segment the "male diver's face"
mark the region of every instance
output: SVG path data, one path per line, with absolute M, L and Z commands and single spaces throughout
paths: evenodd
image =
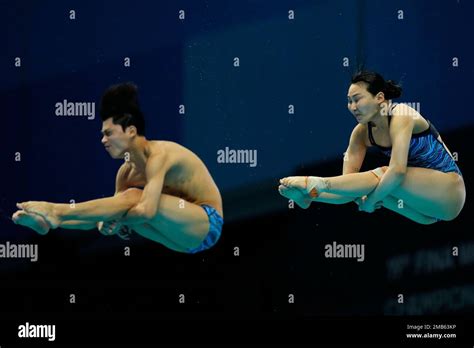
M 109 118 L 103 122 L 101 134 L 102 132 L 103 136 L 101 141 L 105 148 L 112 158 L 117 159 L 124 158 L 125 154 L 129 149 L 132 137 L 128 132 L 124 132 L 121 125 L 114 124 L 112 121 L 112 118 Z
M 349 111 L 353 114 L 357 121 L 362 124 L 367 124 L 380 109 L 380 97 L 378 98 L 374 97 L 371 93 L 367 91 L 367 84 L 362 82 L 354 84 L 351 84 L 348 91 L 348 107 Z

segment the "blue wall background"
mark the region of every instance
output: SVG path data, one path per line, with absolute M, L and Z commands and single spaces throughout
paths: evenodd
M 0 260 L 0 306 L 4 318 L 54 323 L 63 318 L 78 320 L 86 333 L 94 326 L 117 340 L 130 330 L 117 330 L 116 320 L 145 319 L 165 319 L 200 318 L 232 318 L 313 318 L 317 316 L 401 314 L 471 314 L 474 307 L 472 241 L 470 188 L 473 120 L 470 106 L 474 73 L 471 28 L 474 18 L 474 3 L 466 0 L 407 1 L 249 1 L 46 1 L 0 2 L 0 74 L 1 130 L 0 241 L 38 244 L 39 262 L 17 259 Z M 97 102 L 108 85 L 133 80 L 139 87 L 141 105 L 147 119 L 148 138 L 173 140 L 194 150 L 208 166 L 223 195 L 226 221 L 219 245 L 204 253 L 189 255 L 176 253 L 136 235 L 129 241 L 105 237 L 96 231 L 56 230 L 43 237 L 7 219 L 16 210 L 15 202 L 26 200 L 83 201 L 113 194 L 116 171 L 122 162 L 110 159 L 100 142 L 101 124 L 96 107 L 96 119 L 55 116 L 55 104 L 62 101 Z M 382 208 L 373 214 L 358 213 L 356 205 L 313 204 L 308 210 L 292 209 L 276 190 L 277 179 L 291 174 L 333 176 L 341 172 L 342 158 L 355 121 L 345 107 L 350 75 L 361 64 L 403 84 L 404 94 L 400 101 L 419 102 L 422 114 L 434 123 L 453 152 L 457 152 L 468 192 L 465 208 L 456 220 L 426 226 L 416 224 Z M 365 244 L 367 253 L 364 263 L 326 259 L 323 246 L 334 242 Z M 217 150 L 227 148 L 258 150 L 258 166 L 217 163 Z M 363 337 L 364 329 L 354 325 L 355 335 L 340 335 L 340 322 L 330 340 Z M 370 153 L 364 166 L 371 168 L 386 160 Z M 314 322 L 309 335 L 315 340 L 321 337 L 321 326 Z M 445 254 L 456 244 L 461 254 L 455 262 Z M 176 292 L 186 292 L 188 306 L 175 303 Z M 369 338 L 380 321 L 378 317 L 370 324 L 363 324 Z M 297 336 L 285 327 L 270 334 L 277 342 L 282 333 Z M 401 307 L 393 301 L 400 292 L 406 294 L 406 306 Z M 78 293 L 78 303 L 72 307 L 64 294 Z M 262 329 L 252 323 L 240 335 Z M 123 257 L 123 247 L 131 245 L 132 257 Z M 77 324 L 72 327 L 75 342 L 91 335 L 77 337 Z M 178 10 L 186 10 L 186 21 L 178 20 Z M 288 304 L 288 293 L 296 294 L 296 304 Z M 225 324 L 233 338 L 237 326 Z M 288 20 L 288 10 L 295 10 L 295 21 Z M 21 57 L 22 68 L 14 67 L 15 57 Z M 69 20 L 69 10 L 76 10 L 76 20 Z M 240 68 L 233 67 L 233 58 L 240 57 Z M 178 113 L 180 103 L 186 106 L 185 116 Z M 131 67 L 124 67 L 124 57 L 131 58 Z M 295 105 L 295 114 L 288 114 L 288 104 Z M 90 317 L 105 319 L 99 327 Z M 191 333 L 175 339 L 196 339 Z M 459 67 L 452 66 L 453 56 L 459 58 Z M 389 275 L 404 267 L 404 272 L 395 277 Z M 235 245 L 242 251 L 239 257 L 234 256 Z M 15 162 L 16 152 L 21 153 L 21 161 Z M 344 57 L 349 58 L 349 66 L 343 66 Z M 103 331 L 108 322 L 113 331 Z M 405 327 L 389 323 L 390 328 Z
M 121 162 L 109 158 L 100 143 L 100 123 L 97 104 L 95 121 L 82 117 L 56 117 L 54 104 L 63 100 L 97 103 L 105 88 L 117 82 L 133 81 L 139 86 L 141 103 L 147 120 L 148 138 L 173 140 L 190 148 L 204 160 L 224 195 L 266 182 L 276 183 L 279 178 L 312 164 L 341 158 L 355 122 L 346 109 L 346 95 L 350 74 L 361 64 L 380 72 L 387 78 L 403 81 L 404 95 L 400 101 L 420 102 L 422 114 L 433 122 L 442 133 L 472 125 L 472 117 L 468 102 L 471 96 L 474 71 L 471 64 L 473 56 L 469 27 L 474 16 L 474 4 L 467 1 L 275 1 L 184 1 L 168 2 L 88 1 L 2 2 L 0 18 L 3 26 L 1 43 L 4 48 L 0 62 L 4 131 L 2 135 L 2 176 L 7 184 L 1 189 L 2 205 L 9 214 L 13 211 L 15 202 L 24 200 L 79 201 L 110 195 L 114 192 L 114 176 Z M 258 167 L 217 163 L 217 150 L 226 148 L 258 150 Z M 178 20 L 179 9 L 186 10 L 186 20 Z M 178 114 L 178 104 L 185 104 L 186 115 Z M 240 68 L 233 67 L 233 57 L 240 57 Z M 295 10 L 295 20 L 288 20 L 288 10 Z M 22 67 L 14 67 L 15 57 L 21 57 Z M 131 67 L 124 67 L 124 57 L 131 57 Z M 459 57 L 459 67 L 452 67 L 452 57 Z M 288 114 L 288 104 L 295 105 L 295 115 Z M 76 10 L 76 20 L 69 20 L 70 9 Z M 21 162 L 14 162 L 15 152 L 21 152 Z M 349 67 L 342 66 L 344 56 L 349 58 Z M 398 19 L 399 9 L 403 11 L 403 20 Z

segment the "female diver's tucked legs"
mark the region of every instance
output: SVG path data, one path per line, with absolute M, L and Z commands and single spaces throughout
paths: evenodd
M 403 182 L 391 192 L 390 196 L 403 200 L 403 204 L 425 216 L 443 220 L 452 220 L 458 215 L 464 205 L 465 197 L 464 183 L 461 177 L 455 173 L 445 173 L 432 169 L 413 167 L 407 167 L 407 171 Z M 335 199 L 344 202 L 343 197 L 347 197 L 347 202 L 371 193 L 378 186 L 379 180 L 375 172 L 385 171 L 388 167 L 383 167 L 376 170 L 325 178 L 320 178 L 321 186 L 318 193 L 323 197 L 323 193 L 336 194 Z M 289 177 L 281 180 L 282 185 L 289 187 L 294 187 L 304 191 L 307 187 L 307 177 Z

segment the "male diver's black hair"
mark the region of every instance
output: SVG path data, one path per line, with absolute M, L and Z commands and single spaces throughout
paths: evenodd
M 354 74 L 351 79 L 351 83 L 354 84 L 359 82 L 363 82 L 367 83 L 367 89 L 371 94 L 375 96 L 378 92 L 383 92 L 386 100 L 394 99 L 400 97 L 402 93 L 402 89 L 400 85 L 391 80 L 386 80 L 379 74 L 375 72 L 363 70 Z
M 138 89 L 136 85 L 130 82 L 110 86 L 104 93 L 101 99 L 100 110 L 100 116 L 103 122 L 104 121 L 111 117 L 114 124 L 118 124 L 121 125 L 124 131 L 129 126 L 135 126 L 139 135 L 145 135 L 145 121 L 138 102 Z

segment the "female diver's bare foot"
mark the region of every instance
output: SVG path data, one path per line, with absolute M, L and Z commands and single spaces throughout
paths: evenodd
M 306 195 L 300 190 L 296 188 L 292 187 L 287 187 L 283 185 L 280 185 L 278 189 L 280 194 L 285 197 L 289 199 L 294 201 L 297 205 L 304 209 L 306 209 L 311 205 L 311 201 L 310 197 Z
M 295 188 L 300 190 L 304 193 L 309 195 L 310 197 L 314 198 L 320 195 L 320 193 L 324 192 L 329 186 L 327 179 L 321 177 L 307 176 L 294 176 L 290 177 L 287 177 L 280 179 L 280 182 L 283 186 Z

